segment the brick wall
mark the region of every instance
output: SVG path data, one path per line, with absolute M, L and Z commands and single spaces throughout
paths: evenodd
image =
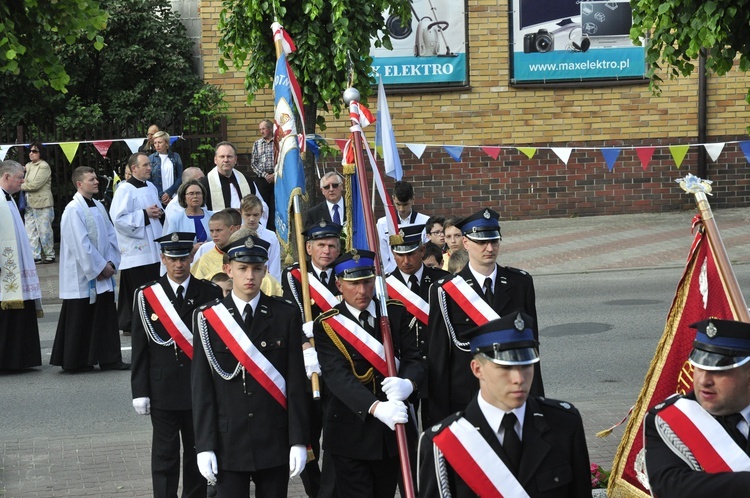
M 690 200 L 675 186 L 674 179 L 696 171 L 697 151 L 692 146 L 679 171 L 666 148 L 658 148 L 647 171 L 643 170 L 634 149 L 623 149 L 613 171 L 609 172 L 599 150 L 576 149 L 566 166 L 551 150 L 540 149 L 532 160 L 512 148 L 504 149 L 495 161 L 477 146 L 592 147 L 697 144 L 697 77 L 663 82 L 661 95 L 655 97 L 644 83 L 625 86 L 560 88 L 516 88 L 509 86 L 508 20 L 506 0 L 468 0 L 470 88 L 436 93 L 389 94 L 388 99 L 398 143 L 468 146 L 459 164 L 453 161 L 440 147 L 429 147 L 419 160 L 406 147 L 400 148 L 406 179 L 414 184 L 425 213 L 468 212 L 483 205 L 500 206 L 505 218 L 564 216 L 662 211 L 692 207 Z M 252 105 L 247 107 L 242 72 L 219 74 L 216 24 L 221 7 L 220 0 L 204 0 L 200 6 L 203 23 L 202 51 L 204 55 L 206 81 L 223 87 L 231 106 L 229 137 L 247 154 L 257 136 L 257 122 L 274 113 L 270 90 L 259 94 Z M 750 111 L 744 99 L 750 82 L 746 74 L 735 69 L 722 78 L 711 76 L 708 81 L 708 142 L 745 140 Z M 715 207 L 750 206 L 748 163 L 735 143 L 727 146 L 716 164 L 709 162 L 709 178 L 716 181 L 716 195 L 711 201 Z M 348 134 L 348 119 L 327 116 L 328 128 L 321 134 L 331 142 Z M 341 158 L 326 162 L 327 166 L 334 167 Z M 368 104 L 373 109 L 377 106 L 375 97 Z

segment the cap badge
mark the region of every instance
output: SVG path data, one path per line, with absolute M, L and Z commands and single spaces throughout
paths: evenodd
M 247 248 L 252 248 L 254 247 L 254 243 L 252 239 L 253 238 L 249 238 L 245 241 L 244 246 Z
M 489 220 L 491 217 L 491 212 L 490 214 L 489 209 L 485 209 L 483 216 L 484 218 Z
M 710 338 L 714 338 L 717 334 L 717 329 L 715 325 L 712 323 L 710 321 L 706 328 L 706 335 Z
M 355 253 L 354 255 L 353 253 L 352 260 L 356 262 L 358 262 L 359 261 L 361 256 L 360 255 Z
M 517 330 L 522 331 L 524 330 L 525 324 L 523 319 L 519 314 L 515 320 L 514 325 Z
M 175 243 L 179 241 L 179 237 L 177 233 L 176 232 L 172 234 L 171 238 L 171 242 Z
M 319 223 L 319 225 L 322 229 L 323 228 L 327 226 L 327 224 L 325 220 L 321 220 Z

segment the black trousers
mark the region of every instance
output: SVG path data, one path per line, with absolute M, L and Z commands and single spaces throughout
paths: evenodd
M 180 443 L 182 440 L 183 498 L 205 498 L 207 491 L 207 482 L 198 469 L 195 445 L 195 440 L 191 410 L 164 410 L 156 408 L 151 408 L 151 419 L 153 427 L 151 461 L 153 492 L 155 498 L 177 498 L 180 473 Z
M 142 285 L 159 278 L 160 267 L 160 263 L 154 263 L 148 265 L 122 270 L 120 275 L 118 301 L 118 317 L 119 329 L 125 331 L 131 332 L 133 308 L 133 300 L 135 291 Z
M 353 459 L 337 455 L 331 455 L 327 453 L 325 457 L 333 459 L 336 478 L 336 490 L 339 496 L 344 497 L 371 498 L 394 498 L 397 485 L 399 470 L 399 461 L 397 457 L 378 460 L 363 460 Z
M 228 471 L 220 468 L 217 477 L 216 489 L 218 498 L 241 498 L 250 496 L 250 481 L 255 482 L 255 496 L 259 498 L 286 498 L 287 494 L 289 478 L 289 467 L 283 466 L 250 472 L 244 472 Z

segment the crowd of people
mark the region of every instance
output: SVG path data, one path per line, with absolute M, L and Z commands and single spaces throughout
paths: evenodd
M 61 215 L 60 296 L 63 301 L 50 362 L 70 373 L 95 370 L 131 370 L 132 404 L 137 414 L 150 417 L 153 429 L 151 469 L 154 497 L 176 497 L 182 475 L 182 497 L 247 497 L 253 481 L 257 497 L 286 497 L 290 477 L 301 476 L 308 497 L 392 497 L 403 483 L 401 460 L 407 456 L 419 497 L 478 496 L 591 497 L 589 460 L 581 416 L 572 404 L 544 396 L 534 280 L 526 271 L 498 264 L 502 235 L 498 213 L 489 207 L 458 217 L 429 216 L 416 210 L 414 188 L 406 181 L 396 181 L 392 192 L 399 232 L 390 234 L 385 218 L 378 219 L 379 255 L 365 248 L 344 249 L 347 219 L 343 176 L 330 170 L 318 182 L 324 201 L 307 209 L 304 220 L 305 254 L 293 265 L 282 268 L 279 241 L 268 226 L 269 206 L 254 183 L 236 170 L 236 146 L 226 141 L 216 145 L 215 167 L 205 175 L 199 168 L 183 168 L 179 155 L 171 152 L 167 133 L 151 127 L 144 151 L 133 154 L 126 163 L 131 176 L 117 188 L 109 212 L 94 198 L 99 185 L 93 168 L 77 167 L 71 176 L 77 192 Z M 646 468 L 657 496 L 704 496 L 719 489 L 736 496 L 745 492 L 750 461 L 746 453 L 750 400 L 750 324 L 710 319 L 700 324 L 690 361 L 695 368 L 695 392 L 658 404 L 646 419 Z M 41 365 L 37 316 L 41 311 L 41 292 L 34 262 L 56 256 L 39 235 L 45 216 L 34 213 L 37 241 L 26 233 L 13 195 L 25 188 L 24 166 L 11 160 L 0 164 L 0 182 L 6 201 L 0 203 L 0 369 L 22 369 Z M 268 163 L 268 123 L 262 121 L 252 168 L 265 183 L 275 181 Z M 132 336 L 132 365 L 122 360 L 119 330 Z M 397 369 L 389 368 L 385 336 L 390 336 Z M 43 165 L 26 168 L 35 172 L 34 186 L 44 181 Z M 406 456 L 395 433 L 398 425 L 405 427 Z M 733 466 L 714 466 L 712 449 Z M 119 272 L 118 299 L 114 277 Z

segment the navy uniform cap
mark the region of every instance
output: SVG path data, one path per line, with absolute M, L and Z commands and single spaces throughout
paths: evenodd
M 343 280 L 354 281 L 375 277 L 375 268 L 374 263 L 375 253 L 367 250 L 352 249 L 352 250 L 342 254 L 328 266 L 333 269 L 335 276 Z
M 309 240 L 313 240 L 329 238 L 340 238 L 343 226 L 332 222 L 328 222 L 325 220 L 321 220 L 317 223 L 309 226 L 301 233 Z
M 481 354 L 494 363 L 507 366 L 520 365 L 528 365 L 539 362 L 538 345 L 534 338 L 532 329 L 534 321 L 532 317 L 521 312 L 507 315 L 501 318 L 490 321 L 483 325 L 474 328 L 466 332 L 464 337 L 468 338 L 472 355 Z
M 425 226 L 423 223 L 418 225 L 412 225 L 401 227 L 399 231 L 402 241 L 397 243 L 392 243 L 390 244 L 392 252 L 396 254 L 408 254 L 418 249 L 422 243 L 422 233 Z
M 244 263 L 266 263 L 268 259 L 268 251 L 270 244 L 264 240 L 258 237 L 252 235 L 248 235 L 230 243 L 221 250 L 227 254 L 230 261 L 236 261 Z
M 455 226 L 461 230 L 462 234 L 472 240 L 478 241 L 497 240 L 502 238 L 500 231 L 499 218 L 499 213 L 489 208 L 485 208 L 469 216 L 458 222 Z
M 714 371 L 727 370 L 735 368 L 750 362 L 750 324 L 732 320 L 723 320 L 712 318 L 689 325 L 697 330 L 689 360 L 691 364 L 702 369 Z
M 189 232 L 174 232 L 158 238 L 154 240 L 159 243 L 162 254 L 169 257 L 178 258 L 189 256 L 193 248 L 195 237 L 195 233 Z

